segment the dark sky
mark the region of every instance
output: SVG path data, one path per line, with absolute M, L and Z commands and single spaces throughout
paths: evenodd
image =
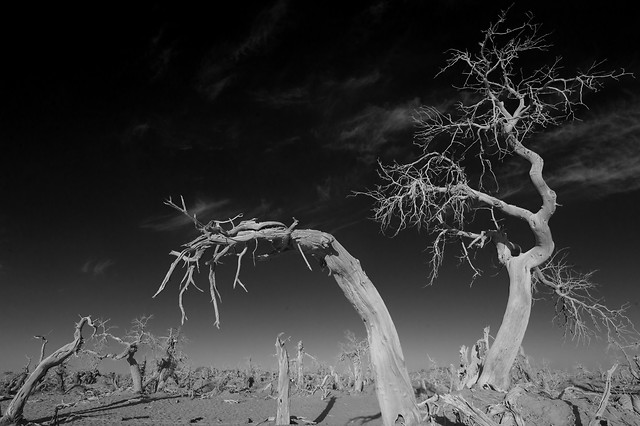
M 152 331 L 157 333 L 180 324 L 176 280 L 156 299 L 151 299 L 173 258 L 167 254 L 195 235 L 194 228 L 162 203 L 166 198 L 183 196 L 189 208 L 204 220 L 225 219 L 240 213 L 263 220 L 300 221 L 300 227 L 331 231 L 358 258 L 387 303 L 396 324 L 410 369 L 428 366 L 428 354 L 443 366 L 456 361 L 458 346 L 473 344 L 487 324 L 496 332 L 505 307 L 507 281 L 489 249 L 484 266 L 485 276 L 469 287 L 471 272 L 450 259 L 435 285 L 427 288 L 429 235 L 409 230 L 390 240 L 370 218 L 371 199 L 346 196 L 376 184 L 376 161 L 405 161 L 414 155 L 412 114 L 419 105 L 443 105 L 457 99 L 451 84 L 461 81 L 455 73 L 434 78 L 447 59 L 446 49 L 475 49 L 484 30 L 510 2 L 426 1 L 280 2 L 217 2 L 218 7 L 170 6 L 155 4 L 75 8 L 58 5 L 3 9 L 0 41 L 3 76 L 0 83 L 0 284 L 2 289 L 0 369 L 17 369 L 28 355 L 36 358 L 39 346 L 32 335 L 49 333 L 50 351 L 69 341 L 78 315 L 108 318 L 123 331 L 134 317 L 153 314 Z M 581 271 L 596 270 L 602 294 L 613 307 L 630 301 L 629 317 L 640 322 L 637 273 L 640 202 L 640 102 L 638 81 L 630 77 L 608 83 L 602 92 L 585 97 L 590 109 L 579 110 L 581 121 L 537 134 L 532 143 L 546 159 L 545 177 L 558 193 L 560 206 L 551 224 L 558 247 L 570 247 L 570 260 Z M 331 278 L 318 271 L 309 272 L 299 256 L 288 254 L 256 267 L 246 265 L 241 276 L 250 293 L 230 290 L 235 266 L 229 261 L 220 279 L 222 327 L 217 331 L 208 295 L 192 291 L 185 300 L 189 321 L 183 326 L 193 364 L 234 367 L 250 356 L 266 368 L 273 367 L 273 341 L 279 332 L 305 342 L 308 352 L 333 365 L 346 329 L 364 337 L 364 327 Z M 555 45 L 541 60 L 562 56 L 567 74 L 606 58 L 605 67 L 640 73 L 635 16 L 625 2 L 608 2 L 604 8 L 589 8 L 582 2 L 516 3 L 508 16 L 517 23 L 531 10 Z M 552 304 L 537 300 L 523 348 L 541 362 L 607 364 L 611 358 L 597 342 L 586 348 L 563 340 L 561 331 L 551 325 Z M 508 181 L 509 200 L 536 210 L 540 202 L 524 183 Z

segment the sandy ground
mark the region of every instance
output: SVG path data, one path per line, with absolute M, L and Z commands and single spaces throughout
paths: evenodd
M 208 398 L 181 396 L 159 393 L 141 399 L 125 393 L 102 396 L 98 399 L 83 400 L 73 395 L 39 394 L 32 397 L 26 405 L 24 413 L 25 419 L 36 422 L 43 422 L 51 420 L 54 414 L 56 405 L 62 403 L 78 403 L 71 407 L 60 409 L 58 415 L 61 422 L 73 425 L 109 425 L 114 424 L 139 425 L 184 425 L 188 424 L 211 425 L 235 425 L 252 424 L 273 425 L 275 422 L 266 420 L 276 414 L 276 400 L 257 394 L 231 394 L 227 392 Z M 381 425 L 379 405 L 373 392 L 366 392 L 361 395 L 336 394 L 323 401 L 318 394 L 314 396 L 292 396 L 290 403 L 291 414 L 322 425 L 365 425 L 374 426 Z M 302 420 L 295 420 L 291 424 L 305 424 Z
M 263 393 L 234 393 L 224 392 L 217 395 L 191 398 L 183 395 L 159 393 L 143 397 L 124 392 L 117 392 L 92 398 L 91 392 L 74 392 L 63 396 L 56 392 L 40 393 L 32 396 L 25 407 L 24 416 L 27 420 L 38 423 L 54 424 L 55 407 L 62 403 L 70 404 L 58 411 L 59 424 L 80 425 L 248 425 L 274 425 L 268 419 L 276 414 L 276 400 Z M 335 392 L 323 401 L 318 394 L 306 396 L 292 395 L 290 405 L 291 415 L 299 418 L 292 420 L 292 424 L 305 424 L 304 419 L 321 425 L 370 426 L 381 426 L 380 410 L 372 385 L 361 394 L 351 395 L 347 393 Z M 522 390 L 510 407 L 520 415 L 525 425 L 587 426 L 592 419 L 602 394 L 575 389 L 571 392 L 566 392 L 562 398 L 553 398 L 535 389 Z M 636 413 L 630 405 L 630 395 L 619 394 L 612 395 L 600 425 L 640 425 L 640 414 Z M 475 407 L 486 413 L 493 409 L 504 407 L 505 394 L 488 390 L 464 390 L 458 394 Z M 469 424 L 469 420 L 450 408 L 438 411 L 434 419 L 440 424 L 458 426 Z M 498 424 L 503 416 L 509 425 L 512 418 L 508 413 L 492 417 Z M 9 401 L 4 401 L 1 408 L 6 409 Z

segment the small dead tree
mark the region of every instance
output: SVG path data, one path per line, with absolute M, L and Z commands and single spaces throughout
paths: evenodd
M 29 397 L 37 384 L 47 373 L 52 368 L 61 364 L 72 355 L 78 353 L 84 342 L 82 334 L 82 330 L 85 324 L 95 328 L 90 317 L 82 317 L 76 325 L 74 335 L 74 340 L 55 351 L 39 363 L 19 390 L 11 402 L 6 411 L 0 418 L 0 426 L 8 425 L 22 422 L 24 407 Z
M 543 177 L 543 159 L 527 142 L 534 131 L 557 125 L 574 117 L 574 112 L 583 105 L 585 92 L 599 90 L 604 80 L 617 79 L 629 74 L 624 71 L 602 71 L 598 62 L 586 71 L 567 77 L 563 76 L 559 58 L 549 65 L 528 72 L 522 56 L 546 51 L 550 45 L 530 14 L 522 25 L 508 26 L 505 11 L 484 33 L 475 51 L 452 50 L 450 58 L 441 73 L 462 65 L 464 79 L 458 88 L 465 96 L 451 111 L 428 106 L 422 107 L 415 118 L 418 128 L 414 141 L 423 151 L 416 160 L 403 164 L 380 165 L 379 175 L 383 183 L 366 193 L 375 200 L 374 214 L 384 230 L 393 226 L 397 232 L 409 226 L 424 227 L 435 236 L 431 249 L 431 270 L 429 283 L 433 283 L 444 258 L 445 246 L 451 242 L 458 245 L 460 259 L 468 264 L 476 277 L 482 272 L 475 262 L 474 251 L 490 246 L 494 247 L 499 262 L 509 276 L 509 296 L 503 320 L 477 382 L 506 390 L 509 386 L 509 374 L 527 328 L 532 304 L 533 274 L 547 263 L 553 254 L 555 246 L 549 222 L 557 207 L 556 196 Z M 493 168 L 509 156 L 529 169 L 529 182 L 541 201 L 541 206 L 536 212 L 499 198 L 499 173 Z M 532 247 L 521 248 L 507 233 L 507 226 L 518 221 L 525 223 L 536 241 Z M 551 287 L 566 289 L 570 283 L 555 282 Z M 567 302 L 569 294 L 563 290 L 555 294 Z M 589 313 L 599 308 L 595 305 L 582 305 Z
M 380 295 L 361 267 L 359 262 L 331 235 L 317 230 L 297 230 L 297 219 L 288 227 L 280 222 L 269 221 L 259 222 L 255 219 L 245 220 L 235 224 L 241 215 L 225 221 L 211 221 L 205 225 L 189 214 L 183 199 L 181 207 L 169 200 L 165 203 L 191 218 L 200 235 L 184 245 L 182 251 L 173 251 L 169 254 L 176 256 L 154 297 L 163 291 L 177 266 L 182 262 L 186 270 L 181 282 L 178 302 L 184 322 L 186 316 L 183 304 L 183 296 L 186 290 L 192 286 L 200 290 L 195 283 L 193 274 L 201 267 L 201 260 L 209 269 L 209 291 L 215 314 L 215 326 L 219 327 L 220 321 L 218 306 L 219 296 L 216 279 L 216 271 L 224 257 L 237 257 L 237 266 L 233 287 L 237 285 L 248 291 L 240 279 L 242 261 L 248 253 L 255 260 L 267 260 L 283 252 L 293 250 L 298 251 L 310 270 L 309 257 L 313 258 L 332 275 L 347 298 L 362 318 L 366 326 L 377 393 L 384 425 L 392 425 L 401 417 L 407 426 L 420 423 L 420 415 L 406 367 L 395 325 Z M 211 257 L 204 261 L 205 252 Z
M 278 388 L 277 409 L 275 423 L 277 425 L 290 425 L 290 407 L 289 396 L 290 390 L 289 367 L 289 357 L 285 345 L 285 341 L 280 339 L 283 333 L 280 333 L 277 337 L 275 342 L 276 354 L 278 361 Z
M 63 394 L 66 392 L 65 381 L 66 373 L 67 375 L 66 363 L 62 363 L 56 368 L 55 373 L 56 377 L 57 375 L 58 381 L 58 388 L 60 393 Z
M 95 334 L 99 345 L 103 345 L 106 340 L 111 339 L 126 347 L 119 355 L 107 354 L 102 356 L 116 360 L 124 359 L 128 362 L 134 393 L 143 393 L 142 376 L 140 368 L 135 356 L 140 346 L 153 340 L 152 335 L 146 330 L 148 322 L 153 316 L 143 316 L 132 321 L 133 325 L 124 338 L 117 337 L 110 331 L 114 328 L 108 325 L 108 320 L 101 320 L 97 322 L 100 332 Z
M 347 330 L 345 333 L 346 343 L 341 343 L 341 352 L 339 358 L 340 361 L 350 360 L 353 368 L 354 384 L 353 388 L 354 392 L 359 393 L 363 391 L 364 385 L 364 374 L 366 367 L 366 358 L 369 351 L 369 346 L 367 340 L 359 340 L 352 331 Z
M 29 370 L 31 362 L 31 358 L 27 356 L 27 364 L 23 367 L 23 371 L 11 379 L 7 386 L 8 394 L 14 394 L 19 391 L 19 390 L 24 384 L 26 380 L 29 375 Z
M 185 356 L 179 348 L 184 341 L 184 337 L 179 329 L 175 330 L 170 328 L 167 335 L 156 339 L 151 336 L 152 340 L 149 344 L 151 345 L 153 349 L 162 351 L 160 357 L 156 359 L 156 369 L 153 375 L 143 384 L 143 389 L 155 381 L 154 392 L 158 392 L 163 390 L 168 380 L 171 379 L 178 385 L 180 385 L 178 376 L 176 370 L 180 364 L 184 362 Z

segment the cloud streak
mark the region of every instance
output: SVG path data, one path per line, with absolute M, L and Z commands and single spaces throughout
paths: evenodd
M 103 276 L 109 268 L 115 264 L 114 260 L 109 259 L 105 259 L 99 260 L 91 259 L 88 260 L 82 265 L 81 270 L 83 273 L 91 275 L 95 277 Z
M 206 200 L 198 199 L 192 207 L 187 206 L 187 210 L 191 215 L 195 214 L 197 218 L 211 218 L 222 219 L 227 217 L 229 211 L 228 206 L 230 203 L 230 199 L 212 200 Z M 140 227 L 159 232 L 175 231 L 188 226 L 193 226 L 193 221 L 185 215 L 176 212 L 172 214 L 148 219 L 142 223 Z
M 416 109 L 419 105 L 419 100 L 416 98 L 389 108 L 374 106 L 369 106 L 355 115 L 341 123 L 337 142 L 332 144 L 330 148 L 357 152 L 367 164 L 373 164 L 380 152 L 381 146 L 388 142 L 394 133 L 405 131 L 413 127 L 413 116 Z
M 242 68 L 238 66 L 244 58 L 255 54 L 270 44 L 287 12 L 287 0 L 279 0 L 271 7 L 264 10 L 258 15 L 254 24 L 248 34 L 241 42 L 234 46 L 214 46 L 209 52 L 198 72 L 196 89 L 210 101 L 214 101 L 227 89 L 243 76 Z
M 279 0 L 270 8 L 262 11 L 257 18 L 255 23 L 250 33 L 247 37 L 233 53 L 233 57 L 237 60 L 265 46 L 273 36 L 277 29 L 279 24 L 285 16 L 287 11 L 287 0 Z

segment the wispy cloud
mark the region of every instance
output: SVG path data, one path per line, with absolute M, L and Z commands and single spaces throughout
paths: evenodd
M 282 108 L 292 106 L 297 106 L 311 103 L 310 100 L 309 88 L 304 86 L 299 86 L 283 90 L 270 92 L 264 91 L 260 91 L 254 95 L 254 99 L 259 102 L 263 103 L 275 108 Z
M 197 81 L 197 90 L 201 93 L 210 101 L 216 100 L 220 94 L 242 76 L 242 70 L 237 67 L 242 59 L 259 52 L 271 43 L 287 12 L 287 0 L 278 0 L 270 7 L 262 11 L 257 17 L 254 24 L 249 32 L 240 43 L 233 45 L 214 46 L 208 54 L 198 72 Z
M 214 82 L 207 84 L 201 84 L 200 89 L 201 93 L 203 93 L 209 101 L 214 101 L 222 92 L 232 81 L 235 75 L 231 74 L 219 79 Z
M 201 218 L 201 220 L 206 222 L 214 218 L 222 220 L 226 219 L 230 211 L 228 207 L 230 203 L 230 199 L 212 200 L 208 200 L 198 199 L 193 206 L 187 205 L 187 210 L 191 215 L 195 214 L 197 218 Z M 187 226 L 193 226 L 193 221 L 188 217 L 176 211 L 172 214 L 148 219 L 142 223 L 141 227 L 161 232 L 178 230 Z
M 416 109 L 420 105 L 417 98 L 389 108 L 378 106 L 369 106 L 354 116 L 341 123 L 337 142 L 330 146 L 335 149 L 358 152 L 363 160 L 370 164 L 374 163 L 382 145 L 386 143 L 394 133 L 407 130 L 413 127 L 413 122 L 412 118 Z
M 607 111 L 584 120 L 569 123 L 538 136 L 532 148 L 541 154 L 545 160 L 544 174 L 548 184 L 563 196 L 586 199 L 600 198 L 613 194 L 640 190 L 640 100 L 623 108 Z M 523 175 L 525 185 L 511 185 L 504 188 L 503 196 L 531 189 L 524 168 L 517 169 L 513 166 L 507 174 L 499 177 L 502 181 L 508 180 L 516 175 Z
M 249 34 L 243 42 L 238 46 L 233 55 L 236 60 L 253 52 L 260 49 L 268 43 L 278 28 L 279 24 L 285 16 L 287 11 L 287 0 L 277 0 L 273 6 L 261 12 L 258 16 Z
M 321 109 L 325 112 L 331 109 L 331 105 L 337 103 L 344 101 L 345 96 L 352 97 L 358 94 L 358 92 L 373 85 L 381 79 L 382 75 L 378 70 L 374 70 L 365 74 L 348 77 L 342 80 L 326 79 L 316 75 L 309 77 L 307 82 L 291 87 L 273 89 L 269 91 L 264 90 L 254 93 L 254 99 L 259 102 L 274 108 L 280 108 L 304 105 L 310 106 Z
M 336 84 L 340 89 L 345 90 L 352 91 L 361 89 L 374 84 L 379 81 L 382 75 L 378 70 L 374 70 L 374 71 L 367 74 L 355 77 L 350 77 L 343 81 L 337 82 Z
M 573 195 L 583 198 L 592 198 L 617 193 L 634 191 L 640 189 L 640 102 L 633 109 L 610 112 L 597 118 L 564 126 L 553 132 L 544 141 L 544 145 L 552 147 L 549 156 L 559 153 L 566 152 L 560 161 L 555 161 L 549 173 L 548 181 L 551 186 L 558 187 Z
M 114 260 L 108 259 L 103 259 L 99 260 L 91 259 L 88 260 L 82 265 L 81 270 L 83 273 L 91 275 L 95 277 L 103 276 L 109 268 L 115 264 Z

